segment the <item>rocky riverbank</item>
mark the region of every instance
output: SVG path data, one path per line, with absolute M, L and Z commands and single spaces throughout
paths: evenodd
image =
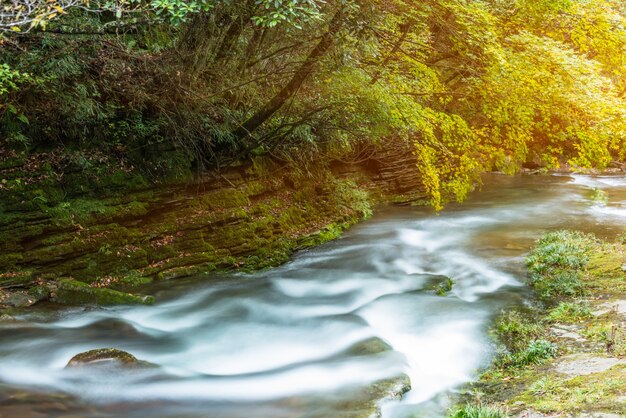
M 381 154 L 360 164 L 337 163 L 314 172 L 302 172 L 286 168 L 275 162 L 261 159 L 193 180 L 148 186 L 131 171 L 110 171 L 95 181 L 87 171 L 83 177 L 54 153 L 23 159 L 6 154 L 0 163 L 0 173 L 4 179 L 0 187 L 0 312 L 10 313 L 10 309 L 26 307 L 41 301 L 51 301 L 64 304 L 90 304 L 151 303 L 153 298 L 141 294 L 142 286 L 153 281 L 203 274 L 216 270 L 258 270 L 285 262 L 294 251 L 313 246 L 338 237 L 345 229 L 370 215 L 375 202 L 394 200 L 407 203 L 424 197 L 415 173 L 413 157 Z
M 626 288 L 625 243 L 622 237 L 614 243 L 604 242 L 590 235 L 567 231 L 546 234 L 527 258 L 530 284 L 534 287 L 538 299 L 534 305 L 503 312 L 496 322 L 493 333 L 504 348 L 490 369 L 484 372 L 480 380 L 471 387 L 466 396 L 468 404 L 453 416 L 480 416 L 464 414 L 466 410 L 482 411 L 484 417 L 600 417 L 607 418 L 626 416 Z

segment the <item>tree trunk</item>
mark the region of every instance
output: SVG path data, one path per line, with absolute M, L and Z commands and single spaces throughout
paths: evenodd
M 256 112 L 239 127 L 233 131 L 233 135 L 239 139 L 244 138 L 254 131 L 275 114 L 297 91 L 312 72 L 316 63 L 325 55 L 332 45 L 336 34 L 340 29 L 343 22 L 343 10 L 339 9 L 330 21 L 328 29 L 322 36 L 320 40 L 288 82 L 272 99 Z

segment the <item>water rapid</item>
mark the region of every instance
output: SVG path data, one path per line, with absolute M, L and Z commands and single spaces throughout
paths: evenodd
M 166 283 L 157 292 L 157 303 L 151 307 L 75 308 L 44 307 L 18 315 L 19 323 L 0 323 L 0 382 L 17 387 L 69 393 L 94 407 L 93 417 L 199 417 L 260 418 L 353 416 L 361 392 L 376 382 L 406 374 L 413 385 L 402 401 L 387 401 L 382 408 L 384 418 L 445 417 L 449 395 L 476 376 L 478 370 L 489 363 L 494 348 L 487 331 L 495 315 L 507 305 L 523 303 L 529 293 L 524 284 L 523 257 L 536 238 L 549 229 L 575 228 L 610 237 L 622 232 L 626 214 L 626 177 L 569 175 L 512 177 L 489 175 L 483 188 L 462 205 L 452 205 L 438 215 L 426 208 L 390 208 L 380 211 L 373 219 L 353 228 L 341 239 L 297 255 L 290 263 L 272 270 L 250 275 L 239 274 Z M 132 373 L 63 369 L 74 354 L 100 347 L 120 348 L 159 367 Z M 607 191 L 610 203 L 595 202 L 589 198 L 595 188 Z M 445 288 L 449 277 L 455 283 L 447 294 L 438 296 L 436 288 Z

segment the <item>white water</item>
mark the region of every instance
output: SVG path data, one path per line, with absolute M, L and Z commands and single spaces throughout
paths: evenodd
M 475 194 L 467 204 L 451 207 L 437 216 L 427 209 L 393 208 L 348 232 L 344 238 L 300 255 L 286 265 L 266 273 L 169 284 L 176 289 L 160 291 L 154 307 L 120 307 L 108 309 L 73 309 L 24 313 L 21 324 L 0 324 L 0 382 L 71 393 L 101 407 L 103 416 L 121 416 L 106 406 L 126 404 L 123 416 L 160 417 L 192 416 L 239 417 L 330 417 L 338 415 L 337 405 L 352 398 L 354 391 L 379 380 L 407 373 L 413 386 L 403 401 L 384 404 L 384 417 L 445 416 L 448 395 L 473 378 L 479 368 L 488 364 L 493 348 L 486 334 L 491 319 L 506 305 L 524 300 L 522 257 L 537 237 L 550 228 L 575 227 L 605 235 L 621 232 L 626 210 L 626 178 L 618 177 L 557 176 L 509 178 L 491 175 L 483 193 Z M 161 367 L 152 371 L 122 374 L 63 369 L 68 360 L 80 351 L 114 346 Z M 373 338 L 381 339 L 393 349 L 376 354 L 356 355 L 354 348 Z M 587 200 L 592 187 L 607 190 L 612 202 L 606 207 Z M 444 280 L 445 275 L 456 281 L 451 293 L 444 297 L 435 295 L 431 287 Z

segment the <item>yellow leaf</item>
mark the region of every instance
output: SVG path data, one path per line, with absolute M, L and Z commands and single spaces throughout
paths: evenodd
M 12 29 L 11 30 L 15 32 L 21 32 L 21 29 L 19 27 L 15 26 L 14 26 L 10 28 Z

